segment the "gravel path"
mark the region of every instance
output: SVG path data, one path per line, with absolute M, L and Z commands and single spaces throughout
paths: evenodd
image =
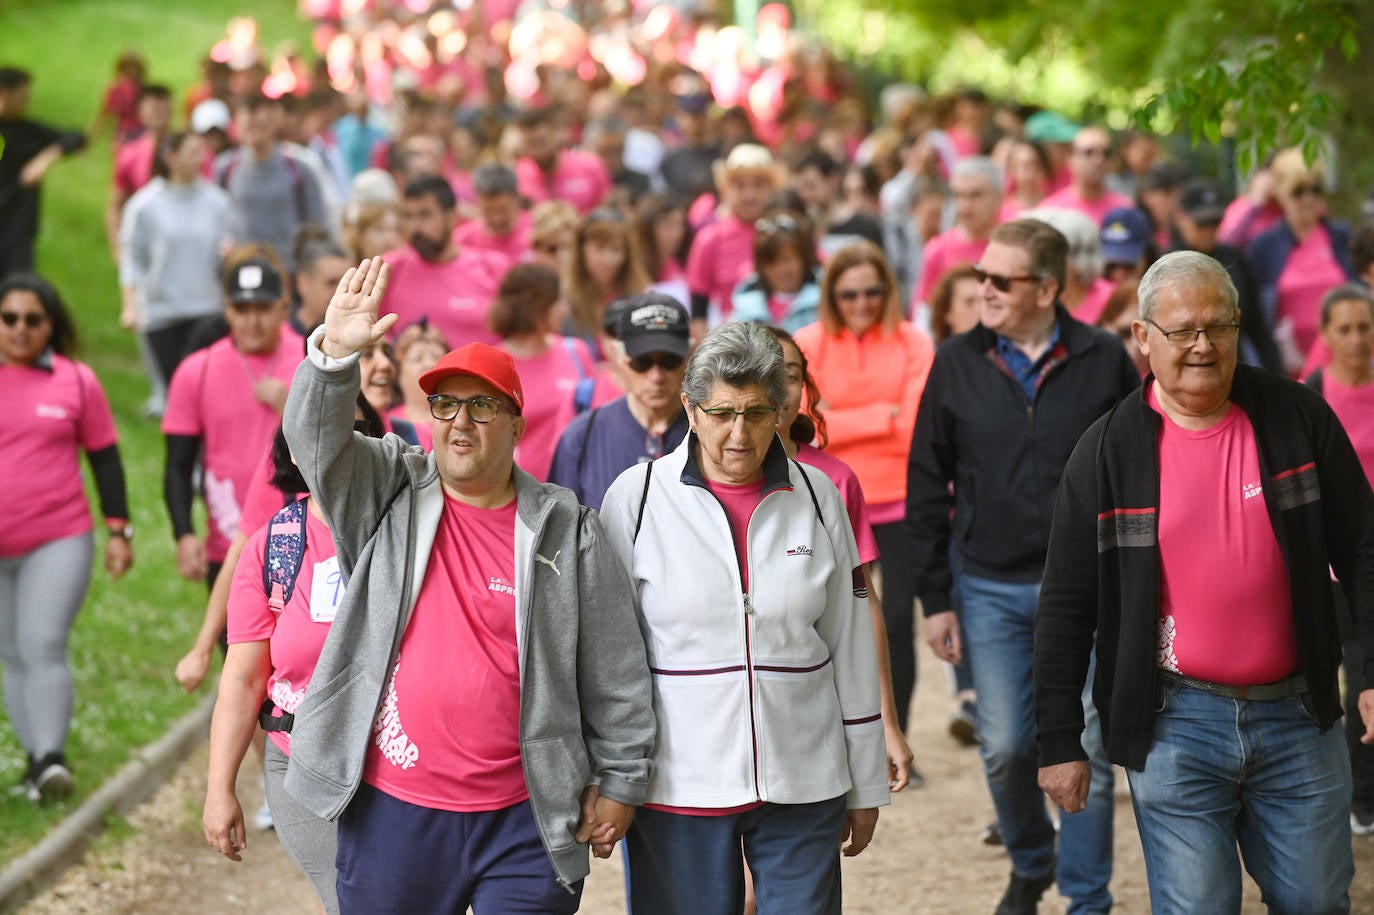
M 313 915 L 319 910 L 312 891 L 270 833 L 251 833 L 242 864 L 233 863 L 207 849 L 199 824 L 205 784 L 206 751 L 198 751 L 151 801 L 129 816 L 132 833 L 120 840 L 105 839 L 53 887 L 20 911 L 34 915 L 97 913 L 101 915 L 185 915 L 189 913 L 270 913 L 274 915 Z M 959 747 L 944 734 L 948 684 L 943 670 L 925 653 L 913 728 L 914 746 L 928 786 L 896 796 L 892 807 L 883 810 L 873 846 L 857 859 L 844 861 L 847 913 L 917 913 L 925 915 L 982 915 L 995 909 L 1010 868 L 1000 849 L 980 845 L 977 836 L 992 815 L 976 751 Z M 1143 866 L 1128 797 L 1118 788 L 1114 891 L 1117 913 L 1145 915 L 1149 910 Z M 607 861 L 595 861 L 580 910 L 588 915 L 624 915 L 620 856 Z M 1374 913 L 1374 842 L 1356 837 L 1357 882 L 1352 893 L 1352 912 Z M 246 765 L 240 779 L 240 798 L 246 811 L 254 811 L 261 800 L 257 765 Z M 1041 907 L 1041 915 L 1063 915 L 1064 903 L 1052 890 Z M 1245 915 L 1263 913 L 1253 886 L 1247 886 Z

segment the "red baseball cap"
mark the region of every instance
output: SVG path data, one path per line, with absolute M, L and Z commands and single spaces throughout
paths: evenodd
M 420 388 L 428 395 L 433 395 L 438 385 L 447 378 L 455 376 L 472 376 L 488 382 L 512 400 L 518 410 L 523 411 L 523 392 L 519 376 L 512 358 L 507 352 L 484 343 L 472 342 L 444 355 L 434 367 L 423 374 L 419 380 Z

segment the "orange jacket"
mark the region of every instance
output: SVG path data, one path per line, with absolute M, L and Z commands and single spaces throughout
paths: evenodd
M 859 478 L 865 498 L 872 506 L 906 499 L 907 463 L 917 411 L 934 356 L 934 345 L 927 334 L 905 320 L 891 333 L 876 325 L 858 338 L 845 327 L 833 336 L 818 322 L 796 332 L 795 339 L 820 390 L 829 439 L 826 450 L 850 465 Z

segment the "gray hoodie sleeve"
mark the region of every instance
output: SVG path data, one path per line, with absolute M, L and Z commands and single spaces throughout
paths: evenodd
M 579 578 L 578 691 L 583 720 L 585 744 L 602 794 L 619 802 L 638 806 L 644 802 L 652 775 L 650 758 L 656 738 L 656 722 L 652 707 L 652 685 L 631 582 L 595 511 L 582 509 L 578 536 Z
M 353 430 L 355 405 L 360 382 L 357 354 L 342 360 L 330 359 L 319 348 L 323 327 L 310 336 L 306 359 L 301 362 L 292 383 L 283 418 L 283 430 L 294 459 L 333 532 L 341 559 L 350 569 L 359 551 L 376 530 L 384 513 L 409 477 L 402 455 L 406 448 L 397 435 L 375 440 Z

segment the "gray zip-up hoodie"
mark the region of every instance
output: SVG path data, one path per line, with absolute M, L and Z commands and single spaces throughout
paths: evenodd
M 643 804 L 651 774 L 650 760 L 655 738 L 651 682 L 631 585 L 594 512 L 579 505 L 569 490 L 540 482 L 517 468 L 516 603 L 521 705 L 521 757 L 535 821 L 560 882 L 568 887 L 589 873 L 588 848 L 573 841 L 580 822 L 580 796 L 585 786 L 598 783 L 604 796 L 631 805 Z M 340 816 L 359 786 L 385 684 L 421 586 L 445 499 L 433 455 L 406 445 L 394 434 L 378 441 L 353 432 L 354 401 L 360 384 L 356 356 L 334 361 L 319 350 L 322 327 L 313 336 L 290 390 L 283 425 L 293 455 L 334 536 L 347 589 L 294 724 L 286 788 L 304 807 L 329 820 Z

